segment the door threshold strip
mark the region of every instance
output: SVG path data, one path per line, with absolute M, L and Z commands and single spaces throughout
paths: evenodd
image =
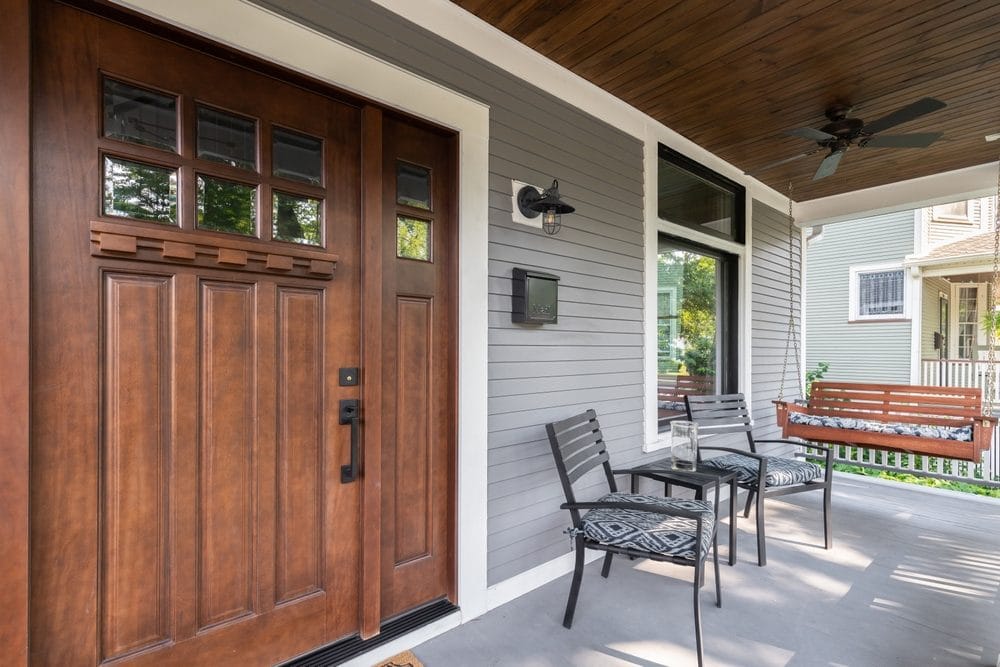
M 339 664 L 450 614 L 459 609 L 445 598 L 431 603 L 383 623 L 380 628 L 379 634 L 367 640 L 362 640 L 359 636 L 355 635 L 318 649 L 308 654 L 296 658 L 283 664 L 282 667 L 331 667 Z

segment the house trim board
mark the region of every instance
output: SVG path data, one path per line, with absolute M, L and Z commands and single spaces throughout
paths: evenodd
M 118 4 L 298 72 L 454 130 L 459 133 L 459 276 L 458 394 L 457 519 L 457 584 L 461 623 L 476 617 L 487 611 L 487 498 L 483 491 L 487 485 L 487 316 L 488 214 L 489 107 L 258 6 L 239 0 L 176 0 L 168 4 L 153 0 L 114 0 Z M 410 647 L 453 626 L 450 616 L 396 640 Z M 363 658 L 368 663 L 378 658 L 372 652 Z M 394 642 L 379 648 L 379 653 L 398 645 Z
M 921 371 L 923 312 L 923 282 L 919 268 L 907 267 L 904 261 L 904 267 L 906 271 L 906 278 L 911 288 L 910 293 L 911 301 L 909 305 L 912 316 L 910 326 L 910 357 L 911 361 L 910 378 L 911 384 L 917 385 L 921 384 Z M 925 212 L 925 208 L 915 208 L 913 214 L 914 254 L 921 254 L 925 251 L 926 243 Z
M 0 301 L 4 317 L 4 341 L 0 348 L 0 402 L 5 416 L 0 421 L 0 609 L 4 609 L 4 619 L 0 626 L 0 652 L 6 665 L 26 665 L 28 656 L 29 505 L 30 373 L 30 0 L 0 0 L 4 20 L 0 25 L 0 89 L 0 146 L 4 146 L 4 156 L 0 163 L 0 227 L 4 232 L 4 243 L 0 245 L 0 284 L 4 285 Z

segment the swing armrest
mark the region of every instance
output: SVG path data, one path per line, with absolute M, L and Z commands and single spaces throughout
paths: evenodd
M 787 400 L 772 400 L 772 403 L 780 409 L 784 409 L 790 411 L 808 413 L 809 406 L 807 401 L 797 400 L 785 401 Z

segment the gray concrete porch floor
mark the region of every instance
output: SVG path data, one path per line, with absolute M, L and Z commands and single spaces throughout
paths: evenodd
M 837 474 L 833 504 L 834 546 L 830 551 L 822 549 L 821 492 L 767 501 L 768 565 L 756 566 L 754 520 L 739 518 L 738 561 L 735 567 L 721 565 L 723 606 L 716 609 L 711 564 L 701 594 L 707 665 L 769 666 L 867 666 L 978 665 L 997 666 L 1000 643 L 1000 501 L 925 490 L 894 483 L 876 483 L 856 476 Z M 600 577 L 600 561 L 587 565 L 572 630 L 560 625 L 569 587 L 568 574 L 480 617 L 416 647 L 413 652 L 429 667 L 470 666 L 623 666 L 658 667 L 696 664 L 689 567 L 616 558 L 608 580 Z M 720 537 L 720 560 L 725 563 L 726 539 Z

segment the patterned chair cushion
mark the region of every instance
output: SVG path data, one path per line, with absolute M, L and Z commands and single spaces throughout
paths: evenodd
M 966 442 L 971 442 L 973 438 L 972 424 L 956 427 L 888 422 L 845 417 L 812 415 L 796 412 L 789 412 L 789 419 L 791 423 L 813 426 L 819 426 L 842 429 L 857 430 L 878 433 L 906 435 Z
M 601 544 L 633 549 L 691 560 L 696 558 L 697 525 L 696 520 L 628 509 L 601 508 L 588 511 L 582 518 L 582 528 L 586 538 Z M 633 502 L 654 505 L 668 509 L 679 509 L 701 514 L 703 518 L 702 554 L 708 553 L 715 520 L 712 505 L 706 501 L 646 496 L 626 493 L 608 493 L 597 502 Z
M 778 487 L 807 482 L 823 476 L 822 468 L 815 463 L 780 457 L 765 456 L 767 463 L 767 471 L 765 483 L 767 487 Z M 759 465 L 757 459 L 736 453 L 731 453 L 719 457 L 701 460 L 699 465 L 737 472 L 739 483 L 755 483 L 759 473 Z

